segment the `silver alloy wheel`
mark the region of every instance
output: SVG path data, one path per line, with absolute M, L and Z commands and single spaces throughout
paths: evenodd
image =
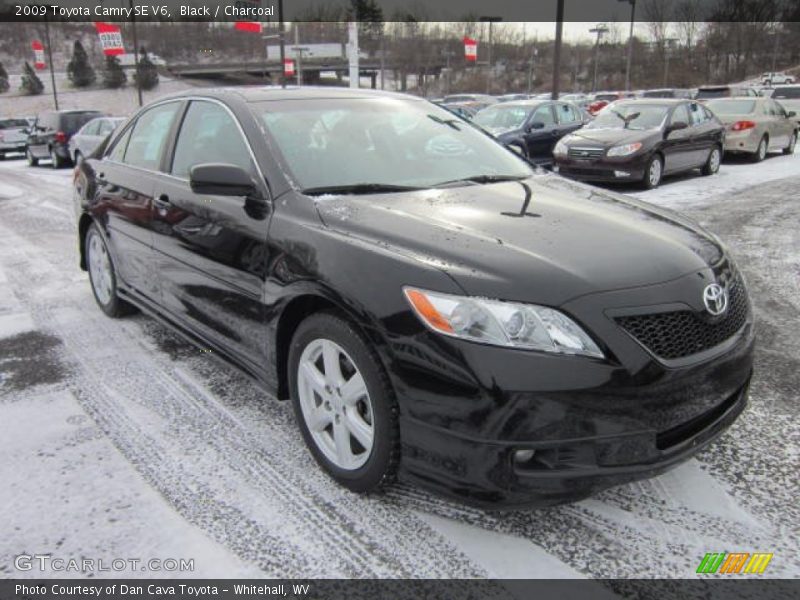
M 52 165 L 53 168 L 57 168 L 58 164 L 58 158 L 56 153 L 54 149 L 51 149 L 50 154 L 51 161 Z
M 113 279 L 112 268 L 110 258 L 105 244 L 99 235 L 95 233 L 90 234 L 88 262 L 89 266 L 91 284 L 96 295 L 101 304 L 108 305 L 112 299 L 113 287 Z
M 765 138 L 762 138 L 757 149 L 757 153 L 759 161 L 764 160 L 766 156 L 767 152 L 767 143 Z
M 650 167 L 648 173 L 648 177 L 649 183 L 651 187 L 655 187 L 659 184 L 661 177 L 661 172 L 662 170 L 661 161 L 657 158 L 651 162 Z
M 328 339 L 315 339 L 306 346 L 299 360 L 297 377 L 298 397 L 305 423 L 317 447 L 327 459 L 340 469 L 352 471 L 362 467 L 370 457 L 375 434 L 374 414 L 365 381 L 354 362 L 341 346 Z
M 709 160 L 709 167 L 712 174 L 717 172 L 719 169 L 721 161 L 720 152 L 718 148 L 713 148 Z
M 796 131 L 791 137 L 789 146 L 787 149 L 788 154 L 793 154 L 794 152 L 797 141 L 797 134 Z

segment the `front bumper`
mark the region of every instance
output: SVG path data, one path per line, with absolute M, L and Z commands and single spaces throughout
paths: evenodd
M 11 153 L 15 152 L 24 153 L 26 148 L 26 141 L 21 141 L 19 142 L 0 142 L 0 153 Z
M 656 286 L 582 297 L 562 307 L 602 340 L 607 359 L 565 356 L 482 345 L 440 336 L 426 331 L 413 336 L 397 336 L 391 343 L 390 376 L 399 401 L 402 448 L 401 478 L 466 503 L 493 509 L 556 504 L 579 499 L 608 487 L 658 474 L 689 458 L 720 435 L 745 409 L 753 363 L 754 335 L 750 310 L 744 326 L 725 342 L 699 355 L 667 361 L 654 356 L 608 317 L 619 306 L 653 306 L 655 313 L 662 307 L 647 299 L 682 297 L 677 291 L 693 282 L 689 277 Z M 518 451 L 532 451 L 532 457 L 520 457 Z
M 556 157 L 554 170 L 565 177 L 582 181 L 612 182 L 617 181 L 639 181 L 643 179 L 647 161 L 638 155 L 631 158 L 616 158 L 578 159 L 567 157 Z

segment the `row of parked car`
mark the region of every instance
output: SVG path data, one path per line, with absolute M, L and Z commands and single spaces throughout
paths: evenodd
M 36 166 L 40 160 L 50 160 L 53 168 L 60 168 L 70 163 L 75 164 L 93 152 L 97 147 L 124 119 L 110 116 L 98 110 L 64 110 L 60 111 L 47 111 L 34 118 L 0 118 L 0 160 L 5 159 L 6 154 L 21 153 L 25 155 L 29 165 Z
M 718 171 L 724 153 L 746 154 L 754 161 L 763 161 L 769 152 L 794 153 L 800 125 L 800 86 L 782 86 L 772 89 L 772 97 L 762 96 L 750 88 L 731 86 L 699 88 L 694 99 L 666 90 L 649 90 L 635 95 L 595 98 L 606 103 L 594 114 L 566 96 L 555 100 L 540 97 L 509 100 L 504 98 L 488 103 L 469 118 L 457 112 L 535 164 L 551 168 L 570 178 L 598 182 L 640 182 L 647 188 L 659 186 L 663 176 L 699 168 L 707 175 Z M 451 109 L 447 97 L 441 105 Z M 466 94 L 455 98 L 462 103 Z

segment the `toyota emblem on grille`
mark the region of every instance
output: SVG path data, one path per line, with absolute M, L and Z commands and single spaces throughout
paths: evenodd
M 712 283 L 705 288 L 703 292 L 703 299 L 706 310 L 713 316 L 718 316 L 724 313 L 727 308 L 728 302 L 728 295 L 727 290 L 717 283 Z

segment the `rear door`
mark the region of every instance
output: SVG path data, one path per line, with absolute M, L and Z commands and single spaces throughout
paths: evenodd
M 72 138 L 71 143 L 73 149 L 72 156 L 73 160 L 79 154 L 85 157 L 89 154 L 86 148 L 91 148 L 95 144 L 99 134 L 98 133 L 103 120 L 101 119 L 96 119 L 89 122 L 80 129 Z
M 265 182 L 256 165 L 248 142 L 234 114 L 224 104 L 211 100 L 192 100 L 183 116 L 172 157 L 155 187 L 154 242 L 162 293 L 162 305 L 201 336 L 258 368 L 266 364 L 267 336 L 264 314 L 263 294 L 268 255 L 267 246 L 268 216 L 264 206 L 244 197 L 195 194 L 190 188 L 189 176 L 192 166 L 205 163 L 231 164 L 245 169 L 257 184 L 264 198 L 269 197 Z
M 708 111 L 696 102 L 692 102 L 687 105 L 690 116 L 691 142 L 692 146 L 691 155 L 691 166 L 698 167 L 705 165 L 712 149 L 717 143 L 718 133 L 718 127 Z
M 558 130 L 553 143 L 553 147 L 558 139 L 579 129 L 583 126 L 583 119 L 579 109 L 572 104 L 559 102 L 554 104 L 557 114 Z
M 52 112 L 46 112 L 40 114 L 32 127 L 28 140 L 28 148 L 32 155 L 37 158 L 49 158 L 49 140 L 54 138 L 58 121 L 58 113 Z
M 787 117 L 786 112 L 778 103 L 773 100 L 768 98 L 766 102 L 769 114 L 770 148 L 776 150 L 784 149 L 788 146 L 790 138 L 794 130 L 794 123 Z
M 97 183 L 93 214 L 104 225 L 119 276 L 130 289 L 153 300 L 159 300 L 158 280 L 154 271 L 153 242 L 153 193 L 169 138 L 182 105 L 180 100 L 157 105 L 142 112 L 112 144 L 102 160 L 92 161 Z

